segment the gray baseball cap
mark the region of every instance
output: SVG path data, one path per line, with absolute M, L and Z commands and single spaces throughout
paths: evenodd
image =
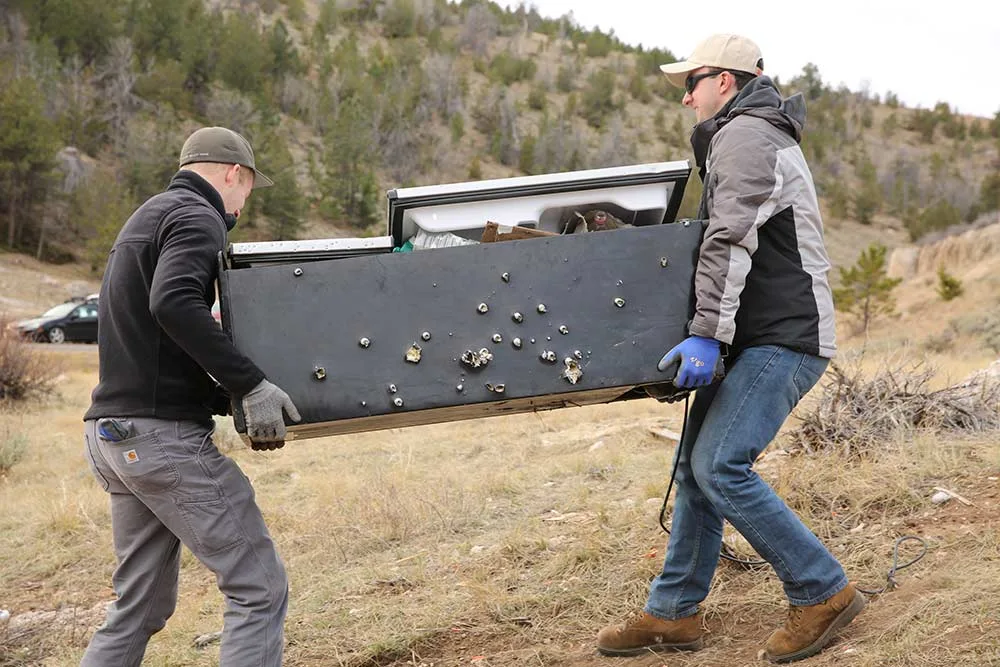
M 182 167 L 188 164 L 204 162 L 228 164 L 237 164 L 255 171 L 254 189 L 274 185 L 273 181 L 256 168 L 253 150 L 249 142 L 239 133 L 223 127 L 204 127 L 192 133 L 185 142 L 180 152 L 179 165 Z

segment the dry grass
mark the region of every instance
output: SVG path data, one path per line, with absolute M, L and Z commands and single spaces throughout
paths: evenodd
M 639 607 L 663 558 L 664 537 L 655 521 L 669 472 L 673 445 L 650 432 L 663 427 L 680 430 L 680 408 L 650 400 L 291 443 L 279 452 L 255 453 L 241 446 L 228 422 L 220 422 L 218 437 L 249 476 L 290 573 L 292 596 L 287 626 L 287 666 L 378 665 L 605 665 L 615 661 L 595 656 L 592 640 L 597 629 Z M 915 533 L 929 540 L 929 556 L 898 575 L 900 589 L 879 597 L 829 652 L 811 661 L 812 665 L 989 665 L 1000 659 L 995 601 L 1000 595 L 1000 544 L 996 531 L 1000 449 L 993 435 L 942 438 L 919 429 L 886 443 L 886 456 L 845 462 L 838 453 L 767 457 L 760 471 L 842 559 L 851 576 L 871 589 L 882 586 L 895 537 Z M 75 666 L 111 589 L 112 553 L 107 498 L 91 478 L 81 453 L 80 420 L 96 377 L 96 354 L 88 353 L 59 354 L 69 366 L 60 397 L 19 414 L 0 415 L 0 425 L 27 434 L 28 450 L 0 487 L 0 605 L 14 614 L 6 637 L 0 629 L 0 666 Z M 668 665 L 757 665 L 757 652 L 768 633 L 784 616 L 780 585 L 769 570 L 750 571 L 723 564 L 705 607 L 709 646 L 699 653 L 666 658 Z M 212 665 L 218 661 L 218 647 L 194 648 L 194 637 L 221 629 L 223 602 L 211 575 L 184 551 L 179 608 L 165 630 L 152 641 L 144 664 L 162 667 Z M 933 506 L 928 499 L 934 485 L 951 488 L 977 504 Z M 27 611 L 57 612 L 30 635 L 10 632 Z M 665 658 L 653 656 L 621 664 L 660 666 Z

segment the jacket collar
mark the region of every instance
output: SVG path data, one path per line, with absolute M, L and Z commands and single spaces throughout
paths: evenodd
M 208 181 L 198 174 L 189 170 L 180 170 L 174 174 L 168 186 L 167 191 L 181 189 L 190 191 L 203 197 L 221 216 L 229 232 L 236 224 L 236 217 L 226 212 L 222 197 L 215 188 Z
M 707 157 L 712 138 L 727 123 L 737 116 L 744 114 L 762 118 L 778 129 L 792 136 L 797 142 L 801 140 L 801 135 L 805 120 L 805 102 L 801 94 L 796 94 L 789 98 L 783 100 L 777 87 L 769 77 L 761 75 L 748 82 L 715 116 L 696 125 L 692 131 L 691 142 L 700 176 L 704 182 Z

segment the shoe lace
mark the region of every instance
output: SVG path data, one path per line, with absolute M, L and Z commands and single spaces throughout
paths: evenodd
M 788 612 L 788 617 L 786 623 L 788 630 L 793 632 L 797 631 L 799 625 L 804 611 L 804 608 L 800 606 L 789 605 Z
M 626 630 L 638 625 L 642 624 L 645 618 L 645 613 L 641 610 L 637 610 L 632 612 L 627 616 L 621 629 Z

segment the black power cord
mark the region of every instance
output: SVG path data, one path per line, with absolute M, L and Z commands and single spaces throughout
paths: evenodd
M 897 537 L 894 543 L 892 554 L 892 565 L 887 574 L 886 584 L 879 589 L 873 590 L 856 587 L 858 591 L 871 596 L 878 595 L 888 590 L 892 590 L 898 586 L 895 575 L 898 571 L 915 564 L 927 554 L 928 548 L 927 542 L 922 538 L 910 535 Z M 666 527 L 665 518 L 668 501 L 674 483 L 680 456 L 688 425 L 688 418 L 690 394 L 684 397 L 684 412 L 680 437 L 676 449 L 667 490 L 664 496 L 659 515 L 659 525 L 668 536 L 671 531 Z M 723 541 L 719 557 L 749 569 L 768 565 L 767 560 L 743 558 L 736 554 L 727 543 Z M 901 565 L 899 564 L 900 546 L 910 541 L 918 542 L 922 547 L 920 553 L 915 557 Z

